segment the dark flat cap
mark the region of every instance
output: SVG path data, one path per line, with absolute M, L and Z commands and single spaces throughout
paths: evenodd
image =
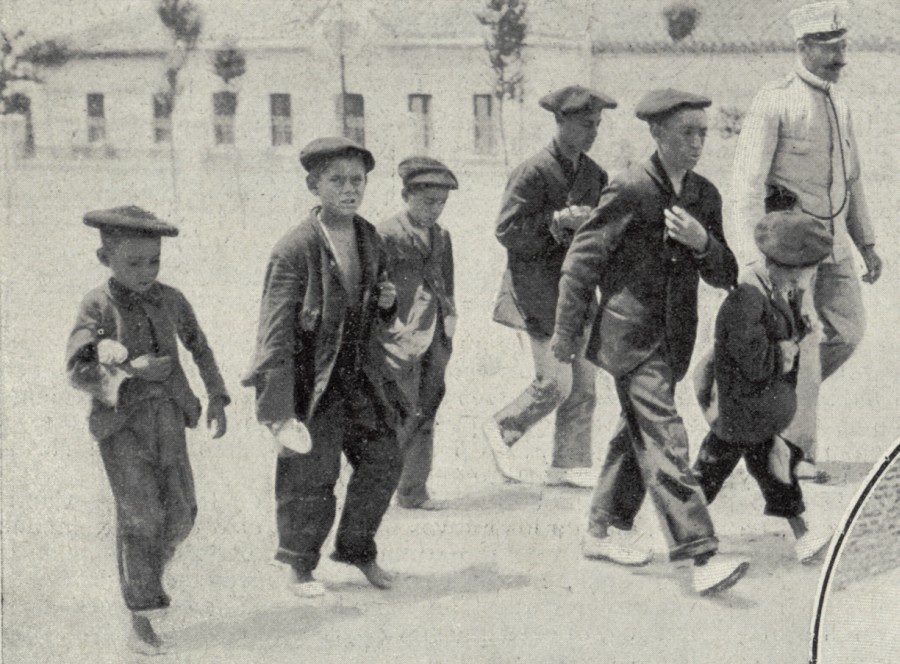
M 315 166 L 323 161 L 337 157 L 360 156 L 364 161 L 366 172 L 371 171 L 375 165 L 375 160 L 371 152 L 349 139 L 341 137 L 324 137 L 315 139 L 306 145 L 300 152 L 300 162 L 307 171 L 312 170 Z
M 83 222 L 88 226 L 99 229 L 102 233 L 156 237 L 164 236 L 171 237 L 177 236 L 179 232 L 178 228 L 159 219 L 152 213 L 134 205 L 87 212 L 83 218 Z
M 579 113 L 588 113 L 600 111 L 604 109 L 612 109 L 617 107 L 617 102 L 611 98 L 599 92 L 578 85 L 574 85 L 557 90 L 546 95 L 539 100 L 539 106 L 558 115 L 569 115 Z
M 450 169 L 440 161 L 426 156 L 411 156 L 402 160 L 398 165 L 397 172 L 406 187 L 413 185 L 426 185 L 447 188 L 453 190 L 458 189 L 458 181 Z
M 675 111 L 684 108 L 704 109 L 710 106 L 712 102 L 709 98 L 702 96 L 670 88 L 652 90 L 646 93 L 640 100 L 635 109 L 636 116 L 641 120 L 650 121 L 658 120 Z
M 757 224 L 754 230 L 754 239 L 761 252 L 774 262 L 791 267 L 803 267 L 817 264 L 831 253 L 833 242 L 832 235 L 823 223 L 816 219 L 800 212 L 790 210 L 767 213 Z

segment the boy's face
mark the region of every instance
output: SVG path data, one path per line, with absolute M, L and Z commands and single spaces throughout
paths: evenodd
M 404 192 L 404 199 L 406 203 L 408 213 L 414 222 L 423 227 L 430 228 L 438 221 L 449 196 L 449 189 L 442 187 L 423 187 Z
M 361 158 L 357 157 L 343 157 L 332 160 L 317 177 L 308 178 L 309 190 L 319 198 L 324 211 L 339 217 L 353 217 L 362 203 L 367 181 L 365 166 Z
M 767 262 L 768 273 L 773 286 L 777 290 L 785 292 L 792 291 L 808 291 L 811 286 L 812 279 L 816 271 L 816 266 L 806 267 L 790 267 L 770 262 Z
M 119 238 L 100 249 L 98 253 L 101 263 L 110 268 L 113 277 L 121 284 L 127 288 L 138 292 L 144 292 L 154 284 L 160 270 L 161 238 L 157 237 L 126 237 Z
M 601 119 L 601 110 L 588 113 L 579 113 L 566 116 L 560 116 L 557 120 L 558 140 L 566 147 L 585 153 L 589 151 L 597 137 Z
M 704 110 L 687 108 L 678 111 L 660 122 L 651 125 L 651 133 L 657 144 L 661 160 L 670 168 L 687 171 L 693 169 L 698 162 L 702 154 L 707 133 L 708 122 Z

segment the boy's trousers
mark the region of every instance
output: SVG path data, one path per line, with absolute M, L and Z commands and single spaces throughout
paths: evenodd
M 799 516 L 805 509 L 801 488 L 795 474 L 796 465 L 803 459 L 803 451 L 797 446 L 787 443 L 790 453 L 789 467 L 791 479 L 791 483 L 784 483 L 778 479 L 770 468 L 770 454 L 774 443 L 773 439 L 760 443 L 750 444 L 729 442 L 721 439 L 710 430 L 702 444 L 694 468 L 694 472 L 709 503 L 713 502 L 725 481 L 731 474 L 741 459 L 744 459 L 748 471 L 758 484 L 765 499 L 765 515 L 788 518 Z
M 340 357 L 329 384 L 308 426 L 313 448 L 305 455 L 284 450 L 277 460 L 275 489 L 279 543 L 276 559 L 300 569 L 313 570 L 319 562 L 321 548 L 331 529 L 336 515 L 336 500 L 334 489 L 340 473 L 342 451 L 353 469 L 348 485 L 342 513 L 335 540 L 335 560 L 358 565 L 373 561 L 377 555 L 375 536 L 398 482 L 402 467 L 402 458 L 395 433 L 384 421 L 376 406 L 368 380 L 361 372 L 341 371 Z
M 571 364 L 558 362 L 550 349 L 550 339 L 529 335 L 535 371 L 535 378 L 526 390 L 494 416 L 508 445 L 514 444 L 535 425 L 552 412 L 556 411 L 552 465 L 556 468 L 588 468 L 592 466 L 592 447 L 591 442 L 592 420 L 596 402 L 595 389 L 596 367 L 583 356 L 588 337 L 582 339 L 580 350 Z
M 117 517 L 117 553 L 120 583 L 126 605 L 132 612 L 168 607 L 169 599 L 162 586 L 162 575 L 177 546 L 188 537 L 196 518 L 197 508 L 192 473 L 186 448 L 184 415 L 178 405 L 170 399 L 158 398 L 141 402 L 121 430 L 100 441 L 99 448 L 115 501 Z
M 675 384 L 671 369 L 660 352 L 656 351 L 633 371 L 615 379 L 623 416 L 612 440 L 591 500 L 589 532 L 602 526 L 611 526 L 630 531 L 645 496 L 648 492 L 660 516 L 670 549 L 670 560 L 686 559 L 717 551 L 718 544 L 702 491 L 691 471 L 687 435 L 681 418 L 676 411 L 674 399 Z
M 401 385 L 401 389 L 411 397 L 411 410 L 400 433 L 400 447 L 403 454 L 403 469 L 397 489 L 398 502 L 407 507 L 416 507 L 430 498 L 426 485 L 432 468 L 435 418 L 446 391 L 445 374 L 452 350 L 451 341 L 439 328 L 435 332 L 433 341 L 424 355 L 413 364 L 401 380 L 409 386 Z

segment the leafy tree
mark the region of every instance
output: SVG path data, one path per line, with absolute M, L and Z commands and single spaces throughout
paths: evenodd
M 666 21 L 667 32 L 674 42 L 679 42 L 688 36 L 693 32 L 697 25 L 701 16 L 701 11 L 696 7 L 685 2 L 676 2 L 666 7 L 663 11 L 663 15 Z
M 505 166 L 509 163 L 504 117 L 504 100 L 513 100 L 522 102 L 524 78 L 522 54 L 527 34 L 528 26 L 526 18 L 527 0 L 487 0 L 485 7 L 476 13 L 477 21 L 488 29 L 485 45 L 491 67 L 495 73 L 494 96 L 498 101 L 499 126 Z
M 222 47 L 213 52 L 211 61 L 215 74 L 220 78 L 226 86 L 233 80 L 242 77 L 246 71 L 246 55 L 239 49 L 234 41 L 227 41 Z M 242 221 L 246 221 L 246 212 L 245 197 L 241 177 L 240 157 L 236 144 L 232 144 L 235 182 L 239 201 Z
M 41 82 L 40 69 L 59 67 L 66 63 L 73 55 L 67 46 L 55 40 L 48 40 L 33 42 L 28 39 L 24 30 L 19 30 L 13 34 L 0 30 L 0 114 L 17 112 L 18 107 L 8 89 L 10 83 L 17 81 L 26 81 Z
M 162 23 L 168 30 L 172 39 L 172 49 L 167 57 L 165 74 L 166 88 L 157 94 L 156 98 L 163 108 L 168 109 L 169 117 L 173 119 L 170 140 L 170 153 L 173 197 L 176 214 L 179 206 L 178 175 L 175 142 L 174 112 L 177 98 L 181 90 L 179 83 L 179 75 L 187 63 L 190 53 L 194 51 L 202 29 L 202 18 L 197 8 L 191 0 L 158 0 L 157 13 Z

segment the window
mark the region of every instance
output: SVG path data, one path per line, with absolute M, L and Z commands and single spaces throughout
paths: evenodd
M 365 144 L 364 100 L 362 94 L 348 94 L 338 97 L 338 118 L 339 122 L 343 128 L 343 135 L 364 147 Z
M 236 92 L 224 91 L 222 92 L 213 93 L 214 127 L 215 141 L 216 145 L 230 144 L 234 144 L 235 140 L 235 120 L 237 100 Z
M 412 124 L 412 144 L 414 151 L 428 152 L 431 142 L 431 117 L 430 113 L 431 101 L 431 95 L 421 94 L 411 94 L 408 98 L 408 108 Z
M 172 99 L 167 93 L 158 93 L 153 96 L 153 119 L 154 143 L 166 143 L 172 141 Z
M 291 98 L 289 94 L 278 93 L 270 95 L 270 108 L 271 120 L 272 146 L 292 145 L 292 127 Z
M 97 143 L 105 141 L 106 137 L 105 115 L 104 104 L 104 95 L 99 93 L 89 93 L 87 96 L 87 137 L 89 143 Z
M 13 93 L 7 100 L 7 104 L 9 112 L 18 114 L 22 116 L 24 120 L 24 135 L 22 145 L 22 154 L 26 157 L 32 157 L 35 153 L 35 142 L 30 97 L 21 93 Z
M 474 95 L 474 128 L 475 150 L 476 154 L 482 154 L 486 155 L 493 154 L 495 149 L 494 130 L 494 126 L 492 114 L 492 99 L 491 95 Z

